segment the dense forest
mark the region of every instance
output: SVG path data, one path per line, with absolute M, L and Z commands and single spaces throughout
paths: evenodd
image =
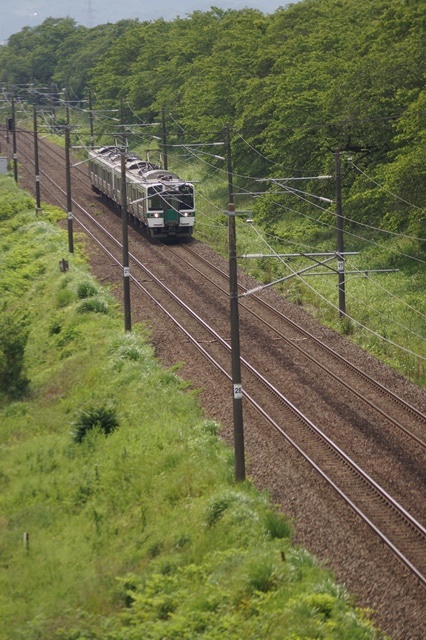
M 157 121 L 163 109 L 170 115 L 169 135 L 189 142 L 221 140 L 227 122 L 231 126 L 234 169 L 241 192 L 254 190 L 255 186 L 246 176 L 307 176 L 329 173 L 333 167 L 333 149 L 344 151 L 343 178 L 346 217 L 361 223 L 423 238 L 425 234 L 426 157 L 425 18 L 423 3 L 417 0 L 305 0 L 267 15 L 253 9 L 196 11 L 184 18 L 146 22 L 131 19 L 90 28 L 77 25 L 71 18 L 45 20 L 40 26 L 24 28 L 0 48 L 0 80 L 8 90 L 26 85 L 67 87 L 74 100 L 83 102 L 91 91 L 97 104 L 109 109 L 117 106 L 121 98 L 128 107 L 128 122 L 138 118 L 145 122 Z M 277 210 L 266 198 L 258 207 L 266 224 L 273 228 Z M 316 194 L 330 195 L 330 185 L 315 183 Z M 309 206 L 301 200 L 295 205 L 300 211 Z M 274 194 L 273 203 L 284 197 Z

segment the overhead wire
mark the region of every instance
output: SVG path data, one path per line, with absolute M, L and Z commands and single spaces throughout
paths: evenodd
M 373 286 L 379 289 L 385 293 L 388 297 L 393 299 L 403 306 L 407 308 L 416 314 L 421 318 L 426 320 L 426 315 L 411 305 L 407 303 L 401 298 L 392 293 L 391 291 L 382 285 L 375 279 L 370 276 L 368 270 L 360 268 L 355 264 L 353 263 L 353 259 L 348 256 L 345 260 L 345 264 L 350 267 L 354 269 L 359 271 L 369 282 Z M 408 327 L 404 327 L 408 330 L 406 331 L 411 331 Z M 361 301 L 362 305 L 364 303 Z
M 281 203 L 274 202 L 274 205 L 306 218 L 330 229 L 334 229 L 334 226 L 322 220 L 319 220 L 299 211 L 286 206 Z M 295 196 L 312 206 L 324 212 L 335 216 L 336 212 L 330 212 L 330 209 L 313 202 L 306 198 L 295 190 L 288 191 L 293 192 Z M 344 234 L 376 246 L 381 247 L 379 243 L 344 229 Z M 196 156 L 197 159 L 218 171 L 225 173 L 227 171 L 207 162 L 202 158 L 199 157 L 195 152 L 191 151 L 191 155 Z M 398 251 L 397 254 L 421 263 L 426 263 L 422 259 L 403 252 Z M 241 177 L 253 179 L 255 177 L 249 176 L 243 176 L 234 173 L 232 177 Z M 357 221 L 344 218 L 346 221 L 363 226 L 363 223 L 359 223 Z M 383 229 L 371 227 L 379 232 L 383 231 Z M 395 234 L 401 237 L 407 237 L 402 234 Z M 239 188 L 244 192 L 244 187 Z M 241 137 L 245 143 L 246 141 Z
M 394 197 L 394 198 L 399 200 L 408 205 L 421 211 L 425 211 L 425 209 L 414 204 L 402 198 L 396 194 L 392 192 L 369 176 L 353 162 L 351 158 L 348 158 L 348 160 L 355 169 L 378 187 Z
M 269 243 L 263 238 L 262 234 L 258 231 L 254 225 L 250 226 L 258 236 L 265 244 L 268 248 L 289 270 L 294 276 L 299 278 L 303 283 L 306 286 L 317 296 L 321 298 L 326 304 L 339 311 L 338 307 L 319 292 L 307 282 L 295 271 L 291 268 L 289 264 L 280 257 Z M 406 353 L 422 360 L 426 360 L 426 357 L 416 353 L 398 344 L 366 326 L 345 312 L 345 317 L 371 334 L 389 344 Z
M 304 212 L 288 207 L 277 201 L 273 201 L 272 204 L 277 207 L 291 212 L 327 228 L 334 229 L 333 225 L 323 220 L 319 220 L 310 216 Z M 349 236 L 375 246 L 382 247 L 382 245 L 376 241 L 366 238 L 346 229 L 343 229 L 344 235 Z M 303 200 L 316 208 L 318 208 L 327 213 L 335 216 L 336 212 L 331 212 L 329 209 L 313 203 L 294 192 L 294 196 Z M 426 265 L 426 261 L 425 260 L 397 250 L 396 254 L 413 260 Z M 342 220 L 349 221 L 345 216 Z M 274 196 L 274 191 L 270 193 Z M 381 230 L 376 228 L 377 232 Z
M 346 221 L 352 224 L 368 228 L 372 230 L 398 237 L 423 241 L 426 241 L 425 239 L 414 236 L 394 232 L 370 225 L 368 225 L 357 220 L 345 217 Z M 354 167 L 378 186 L 386 191 L 390 194 L 406 203 L 423 211 L 423 209 L 414 205 L 394 194 L 368 176 L 367 174 L 360 169 L 349 159 L 351 163 Z M 269 162 L 274 162 L 258 151 L 240 134 L 238 134 L 241 140 L 251 149 L 261 157 L 265 159 Z M 304 200 L 319 209 L 321 209 L 328 212 L 328 209 L 314 203 L 312 203 L 308 200 Z M 296 196 L 297 189 L 285 187 L 289 191 L 294 191 Z M 291 170 L 301 172 L 300 168 Z M 277 179 L 271 179 L 276 181 L 278 185 Z
M 225 175 L 227 172 L 226 170 L 216 166 L 211 163 L 207 162 L 201 155 L 212 155 L 202 151 L 201 150 L 195 151 L 189 148 L 182 144 L 182 146 L 187 152 L 191 157 L 195 158 L 201 162 L 212 168 L 217 172 L 221 172 Z M 332 213 L 329 209 L 316 204 L 312 202 L 303 196 L 311 196 L 314 194 L 309 194 L 300 190 L 295 189 L 291 188 L 285 187 L 288 192 L 303 200 L 311 206 L 313 206 L 329 214 L 336 215 Z M 280 203 L 274 202 L 275 205 L 282 208 L 296 213 L 316 222 L 331 228 L 333 226 L 328 224 L 311 217 L 298 211 L 285 206 Z M 395 236 L 406 238 L 414 238 L 411 236 L 406 236 L 403 234 L 399 234 L 376 228 L 369 225 L 365 225 L 362 223 L 345 218 L 345 220 L 355 224 L 359 224 L 378 231 L 384 233 L 389 233 Z M 364 175 L 378 186 L 405 203 L 410 205 L 412 204 L 387 190 L 378 183 L 371 178 L 364 172 L 352 162 L 353 167 Z M 368 331 L 390 343 L 399 348 L 411 353 L 410 351 L 396 344 L 373 331 L 369 329 L 351 317 L 350 319 L 354 321 L 354 322 Z M 247 145 L 260 156 L 272 163 L 268 158 L 259 152 L 239 134 L 238 135 L 243 141 Z M 336 307 L 304 280 L 298 276 L 304 283 L 308 287 L 327 302 L 327 304 L 330 304 L 336 308 Z M 354 237 L 362 239 L 364 241 L 380 246 L 378 243 L 374 242 L 345 230 L 345 233 Z M 243 178 L 252 180 L 257 178 L 253 176 L 249 176 L 241 175 L 234 173 L 233 177 Z M 113 119 L 112 117 L 106 116 L 104 113 L 102 117 L 97 114 L 94 117 L 98 117 L 101 122 L 104 117 L 104 121 Z M 218 211 L 222 212 L 220 208 L 214 205 L 214 203 L 208 200 L 208 198 L 203 195 L 202 196 L 206 202 L 218 209 Z M 391 319 L 389 319 L 404 329 L 413 333 L 419 337 L 422 337 L 416 334 L 406 327 Z M 414 257 L 404 253 L 400 253 L 400 255 L 419 261 L 423 263 L 423 261 Z M 133 134 L 143 140 L 150 136 L 144 136 L 140 132 Z M 365 305 L 371 310 L 385 317 L 384 314 Z M 72 107 L 81 111 L 86 111 L 80 107 L 76 105 Z M 241 189 L 242 193 L 240 195 L 249 195 L 244 193 L 244 189 L 242 186 Z M 422 316 L 422 314 L 409 305 L 407 305 Z M 69 105 L 69 102 L 61 101 L 61 104 L 65 104 Z M 397 300 L 403 303 L 405 302 L 394 296 Z M 43 117 L 46 122 L 46 116 L 43 111 Z M 286 263 L 287 269 L 288 267 L 291 271 L 291 267 Z M 29 117 L 31 116 L 27 114 L 24 108 L 24 113 Z M 423 210 L 415 205 L 411 205 L 413 206 L 421 210 Z M 174 118 L 174 122 L 180 126 L 175 119 Z M 385 291 L 387 291 L 384 287 L 380 287 Z M 181 130 L 186 132 L 181 126 Z M 365 304 L 361 300 L 360 304 Z M 299 243 L 294 242 L 295 245 Z M 130 110 L 134 113 L 132 109 Z M 288 241 L 286 238 L 286 242 Z
M 391 318 L 387 317 L 383 313 L 372 308 L 371 306 L 367 305 L 362 301 L 357 301 L 361 304 L 362 304 L 371 310 L 377 313 L 383 317 L 386 317 L 387 320 L 394 323 L 399 326 L 403 329 L 419 338 L 424 339 L 420 335 L 412 331 L 412 330 Z M 300 192 L 302 191 L 298 190 L 289 189 L 290 192 L 295 192 L 294 194 L 313 205 L 318 207 L 328 213 L 330 213 L 330 211 L 321 206 L 311 202 L 299 194 L 306 192 Z M 404 301 L 394 296 L 395 299 L 402 303 L 404 303 Z M 421 313 L 413 307 L 411 308 L 417 312 L 415 313 Z M 387 290 L 382 287 L 381 288 L 386 291 Z M 317 291 L 313 288 L 312 289 L 313 291 Z M 371 278 L 369 279 L 374 282 Z M 307 283 L 303 280 L 303 282 Z M 297 243 L 293 243 L 296 244 L 297 246 Z M 334 215 L 336 215 L 335 212 Z

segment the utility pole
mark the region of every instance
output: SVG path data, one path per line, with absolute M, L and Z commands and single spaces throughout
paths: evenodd
M 226 129 L 225 134 L 227 154 L 227 162 L 228 184 L 228 203 L 234 203 L 233 182 L 232 166 L 231 145 L 230 130 L 229 123 L 226 123 Z
M 68 124 L 65 128 L 65 149 L 66 171 L 66 180 L 67 202 L 67 209 L 68 231 L 68 240 L 69 252 L 72 253 L 74 252 L 73 234 L 73 219 L 72 208 L 71 185 L 71 178 L 70 155 L 70 128 Z
M 55 87 L 57 91 L 57 88 L 54 83 L 51 83 L 51 88 L 50 86 L 51 92 L 50 96 L 51 104 L 51 124 L 53 128 L 56 127 L 56 110 L 57 95 L 55 95 Z
M 65 97 L 66 115 L 66 124 L 69 125 L 70 123 L 70 115 L 69 98 L 68 89 L 66 89 L 65 92 Z
M 13 157 L 14 179 L 17 184 L 18 182 L 18 164 L 17 151 L 16 128 L 15 105 L 14 95 L 12 95 L 11 103 L 12 109 L 12 135 L 13 153 Z
M 130 289 L 130 279 L 129 256 L 128 235 L 127 212 L 126 168 L 126 141 L 124 123 L 123 101 L 121 98 L 120 105 L 122 140 L 121 159 L 121 187 L 120 191 L 121 197 L 122 236 L 123 273 L 124 311 L 124 317 L 125 331 L 131 331 L 131 312 Z
M 40 213 L 41 209 L 40 188 L 39 162 L 38 143 L 37 117 L 37 111 L 35 105 L 33 108 L 33 118 L 34 140 L 34 146 L 35 168 L 35 179 L 36 201 L 36 215 Z
M 121 151 L 121 206 L 122 228 L 122 240 L 123 262 L 123 280 L 124 302 L 124 309 L 125 331 L 131 331 L 131 315 L 130 292 L 130 276 L 129 259 L 128 236 L 127 213 L 126 175 L 126 165 L 125 148 L 123 147 Z
M 90 141 L 91 147 L 93 150 L 94 146 L 94 123 L 93 116 L 92 99 L 92 95 L 90 90 L 89 92 L 89 111 L 90 131 Z
M 124 120 L 124 107 L 123 100 L 124 99 L 120 98 L 120 123 L 121 135 L 122 147 L 125 151 L 127 146 L 126 142 L 126 138 Z
M 163 168 L 167 170 L 168 170 L 168 162 L 167 139 L 167 133 L 165 115 L 165 110 L 163 107 L 162 112 L 162 137 L 163 159 Z
M 234 443 L 235 465 L 235 481 L 245 481 L 245 464 L 244 433 L 242 399 L 243 398 L 241 376 L 240 342 L 239 331 L 238 287 L 237 276 L 237 257 L 235 211 L 232 176 L 232 163 L 229 124 L 226 124 L 226 130 L 228 185 L 228 196 L 229 200 L 228 209 L 229 266 L 230 306 L 231 346 L 233 401 Z
M 341 188 L 341 171 L 340 150 L 336 149 L 334 153 L 335 159 L 336 198 L 336 222 L 337 242 L 338 264 L 338 278 L 339 300 L 339 318 L 346 317 L 345 290 L 344 248 L 343 223 Z

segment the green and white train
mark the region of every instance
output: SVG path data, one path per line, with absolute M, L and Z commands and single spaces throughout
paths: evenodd
M 194 185 L 180 178 L 175 174 L 148 161 L 143 160 L 131 153 L 125 153 L 126 173 L 126 190 L 127 212 L 130 217 L 145 227 L 150 237 L 159 239 L 168 238 L 188 238 L 192 236 L 195 220 L 194 197 Z M 89 174 L 93 190 L 121 207 L 121 150 L 114 146 L 106 146 L 89 152 Z

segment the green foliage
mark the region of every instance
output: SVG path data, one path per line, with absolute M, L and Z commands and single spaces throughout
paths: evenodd
M 96 297 L 88 298 L 84 300 L 78 305 L 77 312 L 82 314 L 85 313 L 92 313 L 107 314 L 109 310 L 108 305 L 105 301 Z
M 79 283 L 77 287 L 77 297 L 80 299 L 84 299 L 95 296 L 98 292 L 98 289 L 95 284 L 91 281 L 84 281 Z
M 0 176 L 0 189 L 2 205 L 0 215 L 0 222 L 13 218 L 18 213 L 24 209 L 33 206 L 33 201 L 29 196 L 25 196 L 18 188 L 15 184 L 12 188 L 12 183 L 3 176 Z
M 331 150 L 338 148 L 353 155 L 359 167 L 383 187 L 369 183 L 353 170 L 345 174 L 347 214 L 351 219 L 421 236 L 424 225 L 425 165 L 424 18 L 421 3 L 396 0 L 314 0 L 304 0 L 268 15 L 254 9 L 195 11 L 184 19 L 147 21 L 125 20 L 88 29 L 77 25 L 69 18 L 45 20 L 41 25 L 14 34 L 0 51 L 0 80 L 18 84 L 33 83 L 65 85 L 81 100 L 91 88 L 102 108 L 117 108 L 120 98 L 125 98 L 125 117 L 134 122 L 138 116 L 145 122 L 158 121 L 162 108 L 173 116 L 167 130 L 171 142 L 222 140 L 226 122 L 233 129 L 232 154 L 237 186 L 248 191 L 259 188 L 254 177 L 277 175 L 310 175 L 331 171 Z M 282 216 L 282 205 L 268 209 L 268 221 L 272 226 Z M 296 199 L 291 209 L 304 214 L 311 209 L 306 200 Z M 316 185 L 317 195 L 332 196 L 330 185 Z M 216 159 L 208 158 L 206 171 L 223 167 Z
M 22 396 L 28 387 L 29 380 L 25 372 L 25 349 L 29 332 L 27 319 L 23 315 L 19 316 L 16 309 L 6 312 L 0 312 L 0 393 L 3 393 L 12 398 L 17 398 Z
M 98 430 L 106 435 L 110 435 L 119 425 L 119 420 L 116 407 L 103 404 L 87 407 L 79 412 L 73 424 L 73 441 L 80 444 L 90 430 Z
M 57 292 L 56 299 L 56 305 L 59 309 L 67 307 L 72 304 L 75 300 L 75 295 L 71 290 L 67 289 L 61 289 Z
M 283 516 L 282 514 L 274 511 L 268 511 L 265 516 L 265 523 L 267 534 L 273 539 L 278 539 L 289 538 L 291 534 L 291 528 L 287 520 Z

